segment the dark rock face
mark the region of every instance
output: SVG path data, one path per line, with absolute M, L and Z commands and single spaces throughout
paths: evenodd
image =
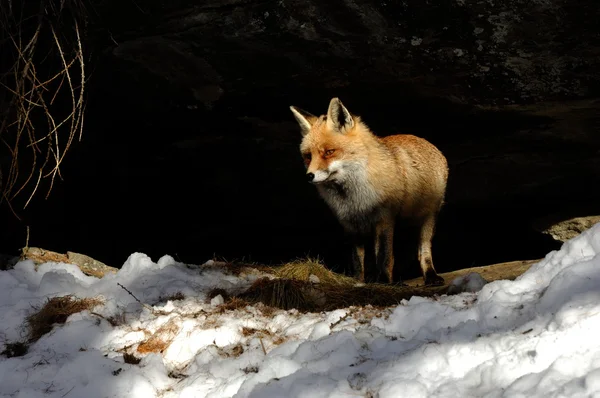
M 183 1 L 161 8 L 157 3 L 146 12 L 151 15 L 137 32 L 125 34 L 113 53 L 116 58 L 136 63 L 129 69 L 133 76 L 145 70 L 158 82 L 165 79 L 172 90 L 179 90 L 179 99 L 209 105 L 223 95 L 255 95 L 259 92 L 280 97 L 283 89 L 294 90 L 292 97 L 297 99 L 304 87 L 324 91 L 356 90 L 356 85 L 370 86 L 409 85 L 429 94 L 472 103 L 519 103 L 592 94 L 598 90 L 600 32 L 597 27 L 600 11 L 592 0 L 573 3 L 557 0 L 513 0 L 506 2 L 460 0 L 437 2 L 410 0 L 401 2 L 340 0 L 331 2 L 290 0 L 250 2 L 221 0 L 198 3 Z
M 110 0 L 96 10 L 101 17 L 95 24 L 95 70 L 91 81 L 86 135 L 63 171 L 66 180 L 46 203 L 38 199 L 24 217 L 32 227 L 33 244 L 62 252 L 77 250 L 118 267 L 134 249 L 156 257 L 168 253 L 190 262 L 201 262 L 213 255 L 274 263 L 309 254 L 323 257 L 328 265 L 343 270 L 348 255 L 342 229 L 305 178 L 298 147 L 301 135 L 288 107 L 295 104 L 314 113 L 324 113 L 330 98 L 337 95 L 379 135 L 406 132 L 427 138 L 445 152 L 450 164 L 449 191 L 434 241 L 434 261 L 439 271 L 540 256 L 558 244 L 530 227 L 533 220 L 558 211 L 577 216 L 597 213 L 600 172 L 599 103 L 593 99 L 600 93 L 600 9 L 593 0 L 574 3 L 558 0 L 456 1 L 269 1 L 225 0 L 196 2 L 184 0 L 172 2 L 146 1 L 141 8 Z M 403 267 L 405 278 L 419 273 L 417 263 Z M 10 245 L 22 245 L 21 236 L 13 235 Z M 398 244 L 412 242 L 400 232 Z M 415 258 L 413 252 L 400 254 L 401 259 Z

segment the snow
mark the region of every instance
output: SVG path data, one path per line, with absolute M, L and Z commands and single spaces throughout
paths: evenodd
M 600 397 L 600 223 L 596 226 L 565 243 L 560 250 L 552 252 L 514 281 L 501 280 L 487 283 L 476 273 L 452 282 L 462 293 L 431 298 L 416 297 L 384 310 L 351 307 L 323 313 L 303 313 L 293 310 L 269 310 L 260 304 L 227 310 L 225 294 L 208 295 L 216 287 L 230 294 L 242 291 L 262 275 L 249 273 L 232 276 L 210 262 L 199 266 L 187 266 L 166 255 L 155 262 L 142 253 L 132 253 L 118 273 L 98 279 L 84 275 L 75 265 L 47 262 L 36 269 L 31 261 L 21 261 L 11 270 L 0 272 L 0 350 L 25 338 L 24 320 L 51 297 L 71 295 L 81 298 L 102 298 L 102 303 L 91 309 L 73 315 L 31 345 L 24 356 L 10 357 L 0 356 L 0 397 L 41 397 L 347 397 L 351 396 L 396 397 Z M 124 352 L 142 359 L 136 364 L 125 362 Z
M 470 273 L 456 278 L 450 283 L 448 291 L 449 294 L 455 294 L 465 292 L 476 292 L 480 290 L 487 282 L 481 275 L 475 272 L 470 272 Z

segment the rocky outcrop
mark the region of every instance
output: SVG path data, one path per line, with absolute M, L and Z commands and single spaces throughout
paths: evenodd
M 26 247 L 22 249 L 21 260 L 32 260 L 37 269 L 37 266 L 46 263 L 57 263 L 72 264 L 78 266 L 84 274 L 95 277 L 102 278 L 104 275 L 116 273 L 118 269 L 109 266 L 86 255 L 68 251 L 66 254 L 58 253 L 40 248 L 34 247 Z
M 308 254 L 321 257 L 336 270 L 345 267 L 344 236 L 332 215 L 305 180 L 298 148 L 300 136 L 288 106 L 297 105 L 315 113 L 323 113 L 331 96 L 338 96 L 380 135 L 403 132 L 421 135 L 436 144 L 449 158 L 450 174 L 447 202 L 441 215 L 434 244 L 434 261 L 439 271 L 527 258 L 539 258 L 559 243 L 531 227 L 534 220 L 559 211 L 572 211 L 585 207 L 594 215 L 600 198 L 600 118 L 600 57 L 599 8 L 594 1 L 535 0 L 426 2 L 418 0 L 395 2 L 367 0 L 316 1 L 285 0 L 269 1 L 225 0 L 132 3 L 109 0 L 96 7 L 98 18 L 90 29 L 94 40 L 94 73 L 89 85 L 87 132 L 61 173 L 66 179 L 47 202 L 36 201 L 23 217 L 35 228 L 37 244 L 52 248 L 68 246 L 118 265 L 134 250 L 157 256 L 169 253 L 188 263 L 198 263 L 214 256 L 277 263 Z M 96 228 L 60 227 L 64 219 Z M 407 277 L 418 275 L 418 265 L 405 267 Z M 408 242 L 399 234 L 401 247 Z
M 561 242 L 564 242 L 573 238 L 585 231 L 589 229 L 600 221 L 600 216 L 595 216 L 577 217 L 565 219 L 558 221 L 550 219 L 542 220 L 538 220 L 536 227 L 543 233 L 550 235 L 554 239 Z
M 111 31 L 117 44 L 109 50 L 118 61 L 127 62 L 130 78 L 140 78 L 144 73 L 158 85 L 166 85 L 185 105 L 211 107 L 219 98 L 240 95 L 285 96 L 281 89 L 294 91 L 286 93 L 296 98 L 308 93 L 347 90 L 351 92 L 372 85 L 379 90 L 403 85 L 424 94 L 447 98 L 466 103 L 519 103 L 561 98 L 573 98 L 597 93 L 600 77 L 596 72 L 600 69 L 600 36 L 597 26 L 600 12 L 594 0 L 585 0 L 572 4 L 563 0 L 515 0 L 499 2 L 468 0 L 457 0 L 444 2 L 351 0 L 340 0 L 332 2 L 295 0 L 272 1 L 219 0 L 206 2 L 179 1 L 168 5 L 157 2 L 145 2 L 146 17 L 133 10 L 130 17 L 142 25 L 136 30 Z M 399 92 L 401 97 L 415 94 Z M 107 10 L 114 8 L 108 1 Z

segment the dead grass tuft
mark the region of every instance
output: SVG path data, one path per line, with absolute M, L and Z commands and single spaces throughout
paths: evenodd
M 272 342 L 275 345 L 280 345 L 287 341 L 287 338 L 284 337 L 280 335 L 276 336 L 275 336 Z
M 243 354 L 245 350 L 244 350 L 243 346 L 239 343 L 236 344 L 224 347 L 217 347 L 217 351 L 221 357 L 229 358 L 234 357 L 236 358 Z
M 262 315 L 269 318 L 273 317 L 276 312 L 280 310 L 281 309 L 273 307 L 263 304 L 265 303 L 258 303 L 257 308 L 261 311 Z
M 182 373 L 175 371 L 171 371 L 168 373 L 168 377 L 174 379 L 183 379 L 187 377 L 189 377 L 188 376 Z M 169 390 L 170 389 L 166 390 L 169 391 Z
M 249 289 L 239 296 L 251 302 L 261 302 L 266 305 L 287 310 L 295 308 L 301 311 L 311 311 L 316 309 L 315 296 L 318 296 L 318 288 L 309 283 L 296 280 L 286 279 L 277 279 L 261 278 L 251 285 Z
M 105 319 L 114 327 L 117 327 L 122 325 L 126 323 L 126 316 L 124 312 L 122 312 L 112 316 Z
M 242 297 L 237 297 L 235 296 L 230 298 L 223 304 L 218 307 L 217 312 L 222 313 L 229 311 L 235 310 L 242 309 L 251 304 L 252 303 Z
M 298 260 L 273 269 L 273 273 L 277 276 L 284 279 L 290 279 L 308 282 L 311 275 L 313 275 L 317 277 L 320 283 L 343 286 L 355 286 L 358 282 L 356 279 L 340 274 L 331 271 L 324 266 L 319 259 L 306 258 L 308 259 Z
M 222 270 L 228 274 L 238 276 L 244 273 L 254 273 L 261 272 L 272 273 L 273 269 L 272 267 L 255 263 L 220 260 L 215 260 L 212 264 L 207 265 L 203 265 L 203 269 L 208 269 L 212 268 Z
M 243 369 L 244 373 L 248 374 L 253 373 L 258 373 L 259 369 L 257 366 L 249 366 Z
M 217 316 L 208 316 L 203 323 L 202 326 L 203 329 L 215 329 L 222 326 L 222 320 Z
M 185 299 L 185 295 L 181 292 L 176 292 L 170 295 L 164 296 L 159 297 L 159 302 L 176 301 L 180 301 Z
M 134 354 L 128 353 L 124 353 L 123 356 L 124 362 L 128 364 L 138 364 L 141 362 L 141 358 L 136 357 Z
M 425 288 L 380 284 L 368 284 L 360 286 L 347 286 L 340 284 L 321 283 L 317 284 L 291 279 L 273 279 L 263 278 L 258 280 L 246 291 L 238 296 L 252 303 L 260 302 L 267 306 L 288 310 L 295 309 L 302 311 L 325 311 L 354 306 L 361 306 L 370 305 L 374 307 L 386 307 L 399 304 L 403 299 L 408 299 L 414 295 L 429 296 L 439 292 Z
M 230 296 L 227 292 L 227 291 L 221 288 L 215 288 L 210 290 L 207 294 L 207 301 L 210 302 L 213 298 L 218 296 L 219 295 L 223 296 L 224 301 L 228 301 L 230 297 Z
M 238 357 L 244 353 L 244 349 L 242 345 L 239 343 L 229 347 L 225 347 L 219 351 L 222 356 L 231 357 Z
M 357 306 L 363 306 L 370 305 L 374 308 L 383 308 L 399 304 L 404 299 L 408 299 L 414 295 L 427 297 L 445 293 L 444 287 L 435 289 L 416 286 L 377 284 L 360 284 L 353 278 L 330 271 L 317 259 L 309 258 L 292 262 L 279 267 L 272 268 L 263 266 L 259 268 L 253 265 L 244 264 L 243 267 L 254 267 L 257 271 L 268 272 L 278 278 L 266 277 L 259 279 L 244 292 L 232 297 L 223 289 L 213 289 L 208 294 L 208 300 L 220 295 L 227 301 L 216 310 L 222 312 L 243 308 L 248 305 L 263 304 L 258 307 L 264 316 L 272 316 L 279 309 L 289 310 L 294 309 L 301 311 L 320 311 Z M 232 267 L 235 264 L 222 262 L 211 266 Z M 318 279 L 316 283 L 314 276 Z
M 61 324 L 65 322 L 70 315 L 83 311 L 89 310 L 98 305 L 102 304 L 102 300 L 95 298 L 76 298 L 70 294 L 66 296 L 56 297 L 47 300 L 43 307 L 33 314 L 28 317 L 26 321 L 29 332 L 29 341 L 32 342 L 36 341 L 51 330 L 55 324 Z
M 172 342 L 179 331 L 180 328 L 172 319 L 162 326 L 145 341 L 139 344 L 137 348 L 138 352 L 143 354 L 148 353 L 162 353 Z
M 250 336 L 258 332 L 258 330 L 254 328 L 242 327 L 242 335 L 246 337 Z
M 4 356 L 8 358 L 24 356 L 28 350 L 28 344 L 24 342 L 14 342 L 12 343 L 6 343 L 5 348 L 0 354 L 0 355 Z
M 164 340 L 159 337 L 154 337 L 154 336 L 139 344 L 137 351 L 142 354 L 149 353 L 161 353 L 169 346 L 170 342 Z

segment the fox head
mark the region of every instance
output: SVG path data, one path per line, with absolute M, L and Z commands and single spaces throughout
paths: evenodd
M 364 160 L 360 158 L 361 154 L 366 152 L 361 150 L 361 143 L 357 136 L 360 132 L 362 125 L 358 117 L 352 115 L 338 98 L 333 98 L 330 102 L 327 114 L 318 117 L 295 106 L 289 107 L 299 124 L 303 138 L 300 147 L 306 168 L 306 173 L 308 181 L 315 184 L 324 183 L 340 183 L 352 176 L 352 172 L 358 167 L 364 166 Z

